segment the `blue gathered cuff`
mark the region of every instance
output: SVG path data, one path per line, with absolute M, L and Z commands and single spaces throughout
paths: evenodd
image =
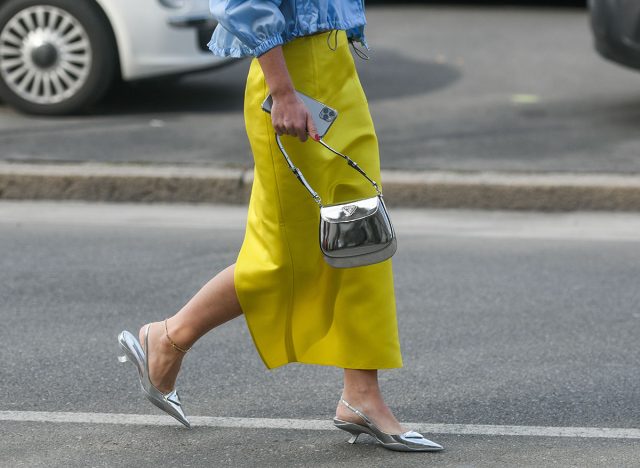
M 279 34 L 270 38 L 263 42 L 251 51 L 251 54 L 257 57 L 265 53 L 269 50 L 279 45 L 283 45 L 284 41 L 283 36 Z
M 284 45 L 284 40 L 281 35 L 275 35 L 259 44 L 256 48 L 252 49 L 243 44 L 238 47 L 219 47 L 214 40 L 210 41 L 207 46 L 211 52 L 218 56 L 227 57 L 242 58 L 250 55 L 257 57 L 265 53 L 269 50 L 279 45 Z

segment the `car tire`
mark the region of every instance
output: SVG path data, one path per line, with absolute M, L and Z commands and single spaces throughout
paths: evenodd
M 0 8 L 0 96 L 5 102 L 26 113 L 51 115 L 70 114 L 84 109 L 101 98 L 113 82 L 117 72 L 117 48 L 109 24 L 99 7 L 91 1 L 65 0 L 8 0 Z

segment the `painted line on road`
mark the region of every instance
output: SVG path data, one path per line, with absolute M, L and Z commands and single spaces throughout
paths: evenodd
M 426 433 L 465 435 L 524 436 L 591 438 L 640 439 L 640 429 L 630 428 L 577 427 L 529 426 L 457 424 L 404 423 L 408 427 Z M 67 423 L 168 426 L 179 425 L 175 420 L 163 415 L 122 414 L 106 413 L 59 412 L 17 411 L 0 411 L 0 421 L 22 422 Z M 331 420 L 254 418 L 191 416 L 190 421 L 194 427 L 261 429 L 335 430 Z

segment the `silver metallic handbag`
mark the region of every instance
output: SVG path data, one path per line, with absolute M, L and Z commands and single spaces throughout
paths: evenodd
M 326 262 L 330 265 L 337 268 L 347 268 L 374 264 L 388 259 L 396 252 L 397 244 L 395 232 L 384 202 L 382 193 L 376 183 L 350 158 L 332 148 L 322 140 L 317 141 L 334 153 L 344 158 L 351 167 L 363 175 L 375 188 L 377 195 L 372 197 L 334 205 L 323 205 L 319 196 L 308 183 L 301 172 L 292 162 L 282 144 L 280 138 L 276 133 L 276 141 L 289 167 L 296 176 L 309 192 L 320 207 L 320 218 L 319 233 L 320 247 Z

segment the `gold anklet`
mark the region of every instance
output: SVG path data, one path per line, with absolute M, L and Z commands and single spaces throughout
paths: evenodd
M 165 319 L 164 324 L 165 324 L 165 328 L 166 336 L 173 348 L 183 353 L 187 353 L 191 348 L 186 349 L 186 350 L 177 345 L 169 336 L 168 331 L 167 324 L 167 320 L 169 319 Z

